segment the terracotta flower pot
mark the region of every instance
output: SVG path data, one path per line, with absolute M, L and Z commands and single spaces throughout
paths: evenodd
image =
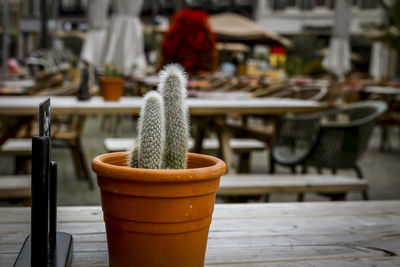
M 104 100 L 107 101 L 119 101 L 120 98 L 122 94 L 123 86 L 123 79 L 118 77 L 106 77 L 102 76 L 104 77 L 100 77 L 100 86 Z
M 106 227 L 110 266 L 186 266 L 203 266 L 208 236 L 209 227 L 214 207 L 216 192 L 219 185 L 220 176 L 225 173 L 226 167 L 224 162 L 214 157 L 192 153 L 188 153 L 188 169 L 180 170 L 162 170 L 131 168 L 123 166 L 127 158 L 127 152 L 117 152 L 98 156 L 92 160 L 92 168 L 97 174 L 97 181 L 101 191 L 102 206 Z

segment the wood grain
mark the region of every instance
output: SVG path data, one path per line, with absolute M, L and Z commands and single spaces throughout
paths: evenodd
M 270 204 L 216 204 L 210 231 L 206 259 L 206 266 L 395 266 L 400 264 L 400 223 L 400 201 L 371 201 L 367 202 L 325 202 Z M 103 220 L 100 207 L 61 207 L 58 212 L 59 230 L 72 233 L 74 237 L 74 247 L 73 266 L 108 266 L 107 247 Z M 28 208 L 0 208 L 0 266 L 12 266 L 26 236 L 29 232 L 30 212 Z

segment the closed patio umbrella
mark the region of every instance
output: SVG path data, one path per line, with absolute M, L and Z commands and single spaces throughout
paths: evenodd
M 324 58 L 322 64 L 327 71 L 332 73 L 338 77 L 339 79 L 343 79 L 344 75 L 351 70 L 350 55 L 349 31 L 351 16 L 351 0 L 338 0 L 337 3 L 335 17 L 335 22 L 332 37 L 330 41 L 329 48 L 328 52 Z
M 85 61 L 96 68 L 101 68 L 103 63 L 102 61 L 103 53 L 106 37 L 107 15 L 109 0 L 89 0 L 87 8 L 87 12 L 89 26 L 89 30 L 86 35 L 85 41 L 81 53 L 81 59 Z
M 378 41 L 375 41 L 372 46 L 371 53 L 371 58 L 369 72 L 372 77 L 376 80 L 380 80 L 388 75 L 388 68 L 389 56 L 390 52 L 388 47 L 383 43 Z
M 144 69 L 146 66 L 146 61 L 144 51 L 144 43 L 141 24 L 139 17 L 143 2 L 143 0 L 137 0 L 133 1 L 129 0 L 115 0 L 112 2 L 116 12 L 112 17 L 107 31 L 106 44 L 104 51 L 104 63 L 114 65 L 123 74 L 127 76 L 131 75 L 136 71 Z

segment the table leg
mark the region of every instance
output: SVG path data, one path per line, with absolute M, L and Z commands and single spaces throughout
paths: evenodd
M 229 144 L 231 136 L 229 129 L 225 123 L 225 117 L 220 117 L 215 120 L 218 127 L 218 130 L 217 130 L 219 142 L 220 157 L 225 161 L 227 169 L 227 173 L 234 173 L 234 170 L 232 165 L 233 153 Z
M 195 153 L 202 153 L 202 144 L 205 136 L 206 128 L 208 125 L 208 119 L 206 124 L 200 119 L 193 119 L 194 123 L 195 122 L 197 129 L 197 130 L 194 137 L 195 138 L 194 142 L 195 140 L 194 146 L 192 151 Z
M 273 121 L 274 127 L 274 132 L 270 139 L 266 141 L 269 141 L 268 145 L 269 149 L 269 172 L 270 174 L 274 174 L 275 172 L 275 161 L 273 157 L 274 142 L 277 134 L 278 134 L 277 132 L 279 128 L 279 124 L 281 123 L 280 117 L 276 116 L 270 118 Z

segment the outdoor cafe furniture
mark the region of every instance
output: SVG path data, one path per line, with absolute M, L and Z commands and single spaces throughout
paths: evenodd
M 327 87 L 308 85 L 306 86 L 291 86 L 274 91 L 268 94 L 264 95 L 266 97 L 271 97 L 290 98 L 307 100 L 322 101 L 327 95 L 328 91 Z
M 57 148 L 65 148 L 71 151 L 76 176 L 87 181 L 90 189 L 95 188 L 92 179 L 91 179 L 87 161 L 85 157 L 81 137 L 86 117 L 83 115 L 73 115 L 69 116 L 54 117 L 53 122 L 53 128 L 51 133 L 52 141 L 52 147 Z M 19 138 L 8 138 L 4 143 L 0 145 L 0 152 L 4 154 L 13 155 L 15 158 L 15 174 L 22 172 L 27 173 L 27 164 L 31 156 L 32 149 L 31 144 L 31 137 L 38 134 L 37 123 L 35 120 L 34 123 L 28 122 L 25 126 L 21 126 L 18 130 Z
M 205 266 L 396 266 L 400 265 L 400 242 L 398 237 L 400 233 L 400 201 L 370 201 L 368 202 L 323 202 L 248 204 L 216 204 L 209 235 L 205 262 Z M 74 240 L 72 266 L 108 266 L 108 253 L 103 215 L 100 207 L 58 207 L 58 231 L 71 233 Z M 0 208 L 0 266 L 13 266 L 23 242 L 30 231 L 30 208 Z
M 388 110 L 385 114 L 379 121 L 381 128 L 381 141 L 380 146 L 382 150 L 386 147 L 390 148 L 391 146 L 389 135 L 389 126 L 400 126 L 400 87 L 380 86 L 367 86 L 361 89 L 360 95 L 361 93 L 366 97 L 374 99 L 385 101 L 388 105 Z
M 373 130 L 376 121 L 385 111 L 387 106 L 384 102 L 376 101 L 365 101 L 344 106 L 333 110 L 311 114 L 292 116 L 285 116 L 282 120 L 277 136 L 272 154 L 275 162 L 287 166 L 291 166 L 293 171 L 296 165 L 303 165 L 303 172 L 306 173 L 308 165 L 319 168 L 330 168 L 334 174 L 337 169 L 354 169 L 359 179 L 364 177 L 357 163 L 359 159 L 367 148 L 369 139 Z M 368 198 L 366 192 L 364 192 L 364 199 Z
M 279 118 L 270 117 L 268 118 L 264 118 L 263 125 L 252 125 L 247 122 L 249 118 L 241 118 L 241 121 L 230 121 L 229 126 L 235 136 L 253 138 L 264 142 L 269 149 L 270 158 L 272 157 L 271 153 L 275 136 L 275 127 L 279 122 Z M 321 101 L 327 96 L 328 90 L 325 86 L 306 85 L 304 86 L 288 86 L 284 88 L 277 89 L 266 95 L 266 97 L 270 97 L 289 98 L 306 100 Z M 242 154 L 240 158 L 241 165 L 244 166 L 243 162 L 248 162 L 249 154 Z M 270 173 L 274 172 L 273 166 L 270 166 Z
M 242 99 L 195 99 L 189 98 L 186 102 L 189 108 L 190 115 L 206 125 L 210 121 L 217 121 L 218 129 L 219 142 L 223 160 L 227 163 L 228 171 L 232 167 L 232 152 L 228 142 L 231 137 L 229 129 L 225 123 L 226 117 L 231 114 L 246 115 L 273 115 L 275 116 L 287 113 L 307 113 L 326 109 L 326 105 L 318 102 L 292 99 L 270 99 L 266 98 Z M 142 97 L 123 97 L 117 102 L 106 102 L 100 97 L 92 97 L 87 101 L 78 101 L 77 97 L 69 96 L 56 96 L 51 98 L 52 104 L 51 111 L 53 115 L 64 115 L 73 114 L 77 115 L 102 114 L 125 114 L 138 115 L 142 104 Z M 37 105 L 44 97 L 25 96 L 21 97 L 13 96 L 15 97 L 4 97 L 0 98 L 0 115 L 25 116 L 31 117 L 35 115 L 37 111 Z M 198 133 L 195 137 L 195 152 L 202 146 L 202 142 L 204 138 L 204 134 Z M 18 125 L 10 126 L 8 132 L 8 137 L 18 129 Z M 4 143 L 7 138 L 3 138 L 0 140 Z

